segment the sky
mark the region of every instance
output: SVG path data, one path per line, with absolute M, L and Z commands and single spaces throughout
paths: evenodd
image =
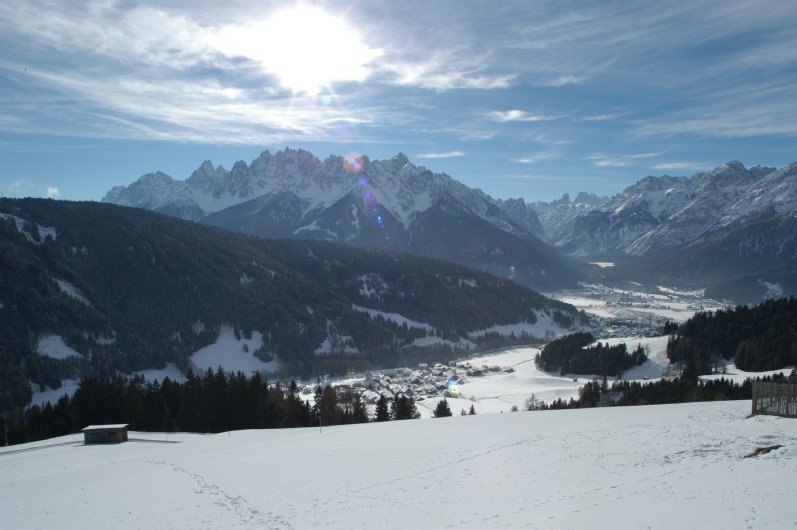
M 593 1 L 436 1 L 258 2 L 242 0 L 51 2 L 0 2 L 0 195 L 99 200 L 111 186 L 128 184 L 145 173 L 160 170 L 183 180 L 206 159 L 230 168 L 237 159 L 249 162 L 265 149 L 304 148 L 319 156 L 364 154 L 373 159 L 390 158 L 402 151 L 416 164 L 448 175 L 497 197 L 548 200 L 582 191 L 611 196 L 645 175 L 691 175 L 737 159 L 748 165 L 783 166 L 797 158 L 797 2 L 757 0 L 627 2 Z

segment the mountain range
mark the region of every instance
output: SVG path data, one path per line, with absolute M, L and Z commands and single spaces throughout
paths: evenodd
M 553 249 L 540 239 L 539 224 L 525 218 L 520 222 L 481 191 L 470 188 L 450 177 L 413 164 L 402 153 L 389 160 L 371 160 L 364 156 L 351 161 L 334 155 L 322 161 L 308 151 L 287 149 L 272 154 L 266 150 L 249 164 L 239 160 L 230 171 L 206 161 L 183 182 L 161 173 L 146 174 L 129 186 L 112 188 L 102 202 L 150 209 L 166 214 L 257 236 L 310 238 L 362 244 L 448 259 L 513 279 L 529 286 L 548 289 L 576 284 L 578 265 Z
M 557 201 L 527 205 L 531 222 L 540 218 L 544 238 L 564 253 L 586 260 L 617 261 L 615 271 L 605 273 L 609 278 L 632 277 L 641 281 L 709 287 L 714 295 L 739 302 L 747 302 L 762 298 L 797 293 L 797 231 L 794 226 L 797 215 L 797 162 L 778 168 L 758 166 L 747 168 L 740 162 L 732 161 L 709 172 L 697 173 L 691 177 L 647 176 L 610 198 L 602 198 L 582 193 L 572 202 L 567 195 Z
M 272 154 L 267 150 L 249 164 L 239 160 L 230 171 L 206 161 L 184 182 L 161 173 L 146 174 L 130 185 L 112 188 L 102 201 L 150 209 L 178 217 L 264 237 L 314 238 L 361 244 L 447 259 L 507 277 L 531 287 L 551 291 L 595 277 L 583 261 L 616 261 L 615 270 L 600 272 L 604 279 L 631 277 L 641 280 L 704 287 L 726 284 L 735 286 L 721 291 L 735 301 L 748 301 L 781 292 L 794 293 L 790 276 L 796 255 L 791 220 L 797 209 L 797 162 L 780 168 L 758 166 L 747 168 L 738 160 L 692 176 L 647 176 L 610 198 L 584 192 L 549 202 L 526 202 L 523 198 L 495 199 L 454 179 L 413 164 L 403 154 L 383 161 L 361 157 L 353 161 L 332 155 L 323 162 L 307 151 L 287 149 Z

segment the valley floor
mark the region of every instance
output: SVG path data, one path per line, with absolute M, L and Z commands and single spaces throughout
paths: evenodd
M 787 528 L 797 521 L 793 476 L 797 470 L 797 420 L 761 416 L 748 418 L 749 401 L 511 413 L 325 428 L 231 432 L 211 435 L 132 433 L 130 443 L 83 447 L 80 435 L 0 449 L 0 514 L 5 528 L 94 527 L 213 528 L 232 527 L 303 528 L 324 526 L 336 528 L 474 528 L 520 526 L 543 528 Z M 757 448 L 779 444 L 784 447 L 752 458 L 743 458 Z

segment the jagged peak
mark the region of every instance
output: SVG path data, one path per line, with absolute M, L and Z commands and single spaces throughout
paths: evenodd
M 747 170 L 743 163 L 737 160 L 733 160 L 728 162 L 716 170 L 716 171 L 722 168 L 727 168 L 732 169 L 738 172 L 746 172 Z
M 241 160 L 235 162 L 231 171 L 232 172 L 239 172 L 248 171 L 249 167 L 245 161 Z
M 174 179 L 169 175 L 161 171 L 156 171 L 141 176 L 137 181 L 141 183 L 162 182 L 174 182 Z
M 271 159 L 273 157 L 272 156 L 271 152 L 267 149 L 263 151 L 252 161 L 254 162 L 259 160 L 263 160 L 267 161 Z

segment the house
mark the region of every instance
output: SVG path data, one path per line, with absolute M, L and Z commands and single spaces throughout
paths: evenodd
M 85 444 L 112 443 L 119 443 L 128 441 L 128 424 L 111 424 L 107 425 L 90 425 L 82 429 Z

